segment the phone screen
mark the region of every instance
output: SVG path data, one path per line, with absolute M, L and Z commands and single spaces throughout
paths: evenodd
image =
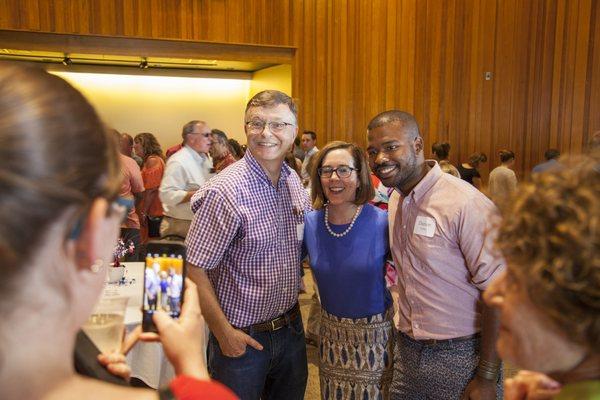
M 166 312 L 173 318 L 178 318 L 181 311 L 181 306 L 184 289 L 185 273 L 185 246 L 182 242 L 160 241 L 152 241 L 147 244 L 147 253 L 145 262 L 144 281 L 143 317 L 143 331 L 157 332 L 152 319 L 153 314 L 157 309 Z

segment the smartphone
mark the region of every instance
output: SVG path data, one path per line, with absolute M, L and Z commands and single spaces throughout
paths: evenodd
M 142 310 L 143 315 L 142 322 L 142 328 L 144 332 L 158 332 L 152 318 L 155 310 L 161 310 L 169 314 L 172 318 L 177 319 L 180 315 L 185 285 L 186 267 L 185 269 L 186 253 L 185 245 L 181 241 L 161 240 L 147 242 L 147 252 L 144 275 L 144 290 Z

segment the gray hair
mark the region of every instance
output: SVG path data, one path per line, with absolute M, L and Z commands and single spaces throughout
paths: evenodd
M 187 123 L 183 126 L 182 133 L 182 138 L 185 139 L 185 137 L 193 132 L 196 125 L 201 124 L 207 125 L 205 121 L 197 120 L 192 120 Z

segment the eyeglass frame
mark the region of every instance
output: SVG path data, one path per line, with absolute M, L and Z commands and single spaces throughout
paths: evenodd
M 333 176 L 334 172 L 338 177 L 340 179 L 344 179 L 349 178 L 352 174 L 353 171 L 359 172 L 361 170 L 360 169 L 345 165 L 341 165 L 335 168 L 327 167 L 321 167 L 317 169 L 317 174 L 318 172 L 319 177 L 329 179 Z M 347 175 L 343 176 L 338 173 L 339 168 L 347 168 L 351 171 Z M 328 176 L 323 175 L 323 169 L 326 168 L 331 168 L 330 174 L 328 174 Z
M 122 222 L 125 220 L 134 206 L 134 201 L 130 199 L 119 196 L 112 201 L 108 210 L 107 211 L 107 215 L 117 211 L 123 212 Z M 68 235 L 68 239 L 73 240 L 78 239 L 81 233 L 87 213 L 81 216 L 76 222 Z
M 203 136 L 205 138 L 212 138 L 212 134 L 211 132 L 207 133 L 197 132 L 194 132 L 186 134 L 186 136 L 191 135 L 195 135 L 199 134 Z
M 255 124 L 259 122 L 258 120 L 253 120 L 251 121 L 246 121 L 245 124 L 246 128 L 253 133 L 262 133 L 268 125 L 270 132 L 277 133 L 282 132 L 289 126 L 296 126 L 295 124 L 286 122 L 270 121 L 267 122 L 260 120 L 260 130 L 258 130 L 259 126 L 257 125 L 255 130 L 250 124 Z M 272 124 L 279 124 L 284 125 L 280 128 L 273 128 Z

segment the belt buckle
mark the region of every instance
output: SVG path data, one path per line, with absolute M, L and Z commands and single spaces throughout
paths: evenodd
M 272 331 L 276 331 L 284 327 L 284 325 L 282 325 L 278 327 L 275 326 L 275 322 L 281 318 L 282 317 L 280 317 L 271 321 L 271 325 Z

